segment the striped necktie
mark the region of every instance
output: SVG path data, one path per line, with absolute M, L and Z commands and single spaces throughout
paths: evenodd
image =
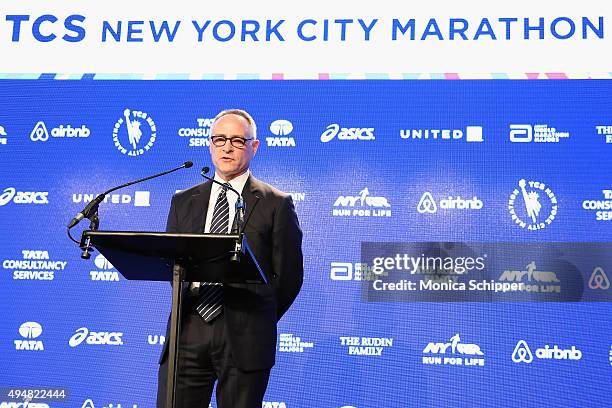
M 208 323 L 221 314 L 223 306 L 223 288 L 221 284 L 204 283 L 200 285 L 196 310 L 201 317 Z M 227 234 L 229 225 L 229 205 L 226 194 L 228 188 L 223 188 L 220 192 L 216 201 L 211 222 L 210 233 L 217 234 Z M 224 186 L 230 186 L 226 182 Z

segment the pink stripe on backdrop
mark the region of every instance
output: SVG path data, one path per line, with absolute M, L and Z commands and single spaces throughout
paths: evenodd
M 550 79 L 568 79 L 567 75 L 563 73 L 546 73 L 546 76 Z
M 456 73 L 445 73 L 444 75 L 445 79 L 450 80 L 459 80 L 460 78 L 458 74 Z
M 318 79 L 321 80 L 329 80 L 330 78 L 330 74 L 328 73 L 319 73 L 318 75 Z
M 527 79 L 538 79 L 539 75 L 539 73 L 526 73 Z
M 272 79 L 275 80 L 283 80 L 284 78 L 284 74 L 280 73 L 273 73 L 272 75 Z

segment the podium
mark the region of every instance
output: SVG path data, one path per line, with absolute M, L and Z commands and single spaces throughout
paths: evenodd
M 149 232 L 104 231 L 84 231 L 81 240 L 81 246 L 90 245 L 94 247 L 128 280 L 165 281 L 172 281 L 172 302 L 168 351 L 168 374 L 166 408 L 174 408 L 175 404 L 178 348 L 180 329 L 182 297 L 182 282 L 239 283 L 267 284 L 268 280 L 253 254 L 244 235 L 224 234 L 193 234 Z

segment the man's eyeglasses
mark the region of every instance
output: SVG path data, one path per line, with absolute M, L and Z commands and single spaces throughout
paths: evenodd
M 232 146 L 236 148 L 244 148 L 247 142 L 248 141 L 253 140 L 253 138 L 233 137 L 229 138 L 222 136 L 212 136 L 210 139 L 215 147 L 221 147 L 225 146 L 226 142 L 229 140 Z

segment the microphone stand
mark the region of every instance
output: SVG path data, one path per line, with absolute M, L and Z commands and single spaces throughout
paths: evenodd
M 69 222 L 67 228 L 68 234 L 71 239 L 70 230 L 79 223 L 82 219 L 86 218 L 90 220 L 90 224 L 89 229 L 92 231 L 98 230 L 100 221 L 98 212 L 100 203 L 103 201 L 106 195 L 117 190 L 125 187 L 174 172 L 184 168 L 190 168 L 194 164 L 190 161 L 188 161 L 176 168 L 131 182 L 126 183 L 116 187 L 112 188 L 97 196 L 80 212 Z M 80 258 L 89 259 L 93 250 L 90 237 L 83 239 L 82 235 L 79 246 L 83 251 Z
M 91 255 L 91 252 L 93 252 L 93 247 L 91 244 L 91 238 L 89 235 L 83 240 L 82 236 L 81 242 L 79 246 L 83 250 L 81 256 L 82 259 L 90 259 Z M 99 221 L 98 206 L 96 205 L 95 212 L 91 214 L 88 218 L 90 221 L 89 230 L 94 231 L 98 230 L 99 226 Z

